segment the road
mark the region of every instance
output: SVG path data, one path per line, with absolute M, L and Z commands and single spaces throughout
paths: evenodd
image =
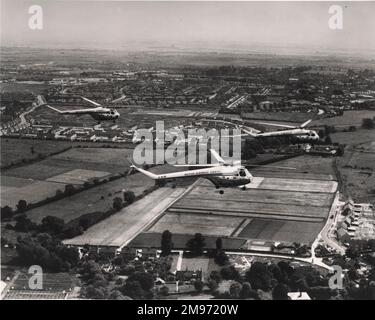
M 346 250 L 346 248 L 335 241 L 334 238 L 333 232 L 335 231 L 335 225 L 336 227 L 338 217 L 340 213 L 341 204 L 339 200 L 339 192 L 337 192 L 334 201 L 333 200 L 332 208 L 327 219 L 327 221 L 325 225 L 320 233 L 314 243 L 317 243 L 320 239 L 322 240 L 329 246 L 336 250 L 339 254 L 344 255 Z M 332 214 L 334 216 L 332 220 L 331 218 Z
M 31 124 L 27 121 L 26 116 L 34 111 L 39 107 L 41 103 L 37 103 L 39 104 L 33 104 L 32 108 L 29 109 L 19 115 L 19 121 L 20 122 L 13 120 L 11 125 L 5 124 L 2 126 L 1 131 L 2 129 L 2 134 L 6 134 L 10 131 L 12 132 L 16 132 L 29 126 Z M 41 96 L 37 96 L 38 101 L 43 103 Z

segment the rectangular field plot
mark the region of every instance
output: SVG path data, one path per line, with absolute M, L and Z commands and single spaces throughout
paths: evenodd
M 4 206 L 8 205 L 13 208 L 15 208 L 19 200 L 23 199 L 27 201 L 27 203 L 34 203 L 55 195 L 57 190 L 64 190 L 65 185 L 60 183 L 54 182 L 39 181 L 35 181 L 19 188 L 1 188 L 1 205 Z
M 101 178 L 111 175 L 108 172 L 96 171 L 80 169 L 76 169 L 71 171 L 46 179 L 48 180 L 47 181 L 57 182 L 61 183 L 70 184 L 82 184 L 91 180 L 95 178 Z
M 327 179 L 321 180 L 293 179 L 269 177 L 257 178 L 257 183 L 244 191 L 237 188 L 224 188 L 224 194 L 220 194 L 207 180 L 200 179 L 193 189 L 168 209 L 168 212 L 149 232 L 162 232 L 166 229 L 170 229 L 173 234 L 191 234 L 199 232 L 207 236 L 219 235 L 241 239 L 257 239 L 286 242 L 293 242 L 310 243 L 317 235 L 323 226 L 331 208 L 338 182 Z
M 54 156 L 51 158 L 56 159 L 84 162 L 94 162 L 111 164 L 116 165 L 129 165 L 128 158 L 130 161 L 133 154 L 133 149 L 102 148 L 75 148 Z
M 125 178 L 121 178 L 89 189 L 60 200 L 55 201 L 40 207 L 28 211 L 28 217 L 33 221 L 39 223 L 45 216 L 50 215 L 58 217 L 67 222 L 80 216 L 86 214 L 101 211 L 105 211 L 112 207 L 114 197 L 122 197 L 122 190 L 130 190 L 134 192 L 136 196 L 140 195 L 145 190 L 153 186 L 154 184 L 153 180 L 139 173 L 130 175 Z
M 33 183 L 33 180 L 20 178 L 9 176 L 1 176 L 1 188 L 3 189 L 7 188 L 11 189 L 12 188 L 19 188 L 30 184 Z
M 149 247 L 153 247 L 160 248 L 161 238 L 161 233 L 149 232 L 144 232 L 140 234 L 130 242 L 129 247 L 140 248 Z M 223 248 L 227 250 L 233 250 L 241 248 L 246 242 L 246 239 L 231 238 L 227 238 L 223 237 L 222 240 L 223 244 Z M 189 234 L 173 234 L 172 238 L 174 249 L 182 249 L 186 248 L 186 243 L 194 236 Z M 205 236 L 205 249 L 216 249 L 216 244 L 217 236 Z
M 325 217 L 327 212 L 320 207 L 294 205 L 290 205 L 277 203 L 255 202 L 222 200 L 216 201 L 199 199 L 198 203 L 196 199 L 184 199 L 184 200 L 174 205 L 173 208 L 178 209 L 178 208 L 200 210 L 203 208 L 208 208 L 212 211 L 217 213 L 224 212 L 229 212 L 234 215 L 242 213 L 272 214 L 278 214 L 288 216 L 300 216 L 316 218 L 314 217 Z
M 240 233 L 237 237 L 251 239 L 257 239 L 279 241 L 291 242 L 308 243 L 313 241 L 322 228 L 324 223 L 287 221 L 259 219 L 252 219 Z
M 159 232 L 161 233 L 165 230 L 169 230 L 173 233 L 184 234 L 190 234 L 201 233 L 205 235 L 230 236 L 241 223 L 244 218 L 228 217 L 212 215 L 190 214 L 178 214 L 168 213 L 161 218 L 149 231 L 152 232 Z
M 272 189 L 289 191 L 293 191 L 300 192 L 298 191 L 307 192 L 319 192 L 332 193 L 336 191 L 337 187 L 337 182 L 333 181 L 309 180 L 285 179 L 276 178 L 272 178 L 268 177 L 263 180 L 260 184 L 258 188 L 261 189 Z M 248 187 L 251 188 L 251 183 Z
M 142 199 L 124 208 L 120 211 L 114 214 L 108 218 L 92 226 L 81 235 L 75 238 L 63 241 L 65 244 L 78 245 L 82 245 L 86 244 L 102 246 L 121 246 L 126 245 L 134 238 L 155 219 L 178 197 L 186 190 L 182 188 L 160 188 L 149 194 Z
M 59 154 L 38 162 L 5 170 L 2 174 L 9 176 L 38 180 L 45 180 L 77 169 L 93 171 L 99 171 L 112 173 L 123 172 L 129 168 L 130 164 L 128 158 L 132 156 L 133 150 L 129 149 L 101 148 L 73 148 Z
M 276 204 L 304 205 L 308 204 L 312 206 L 326 207 L 330 206 L 334 195 L 328 193 L 290 192 L 291 191 L 268 190 L 253 189 L 244 191 L 236 189 L 231 190 L 229 188 L 222 197 L 223 198 L 216 197 L 214 201 L 227 201 L 226 193 L 228 193 L 228 198 L 233 201 L 256 202 L 264 202 Z M 210 199 L 212 200 L 215 195 L 215 190 L 210 186 L 198 185 L 187 195 L 180 201 L 187 199 L 194 199 L 201 200 Z

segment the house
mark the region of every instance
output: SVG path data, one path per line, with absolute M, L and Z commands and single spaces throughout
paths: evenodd
M 349 241 L 351 238 L 348 233 L 345 229 L 341 227 L 337 231 L 337 237 L 339 241 L 344 243 Z

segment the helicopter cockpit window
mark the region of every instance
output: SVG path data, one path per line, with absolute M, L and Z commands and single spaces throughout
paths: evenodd
M 244 169 L 240 169 L 239 172 L 240 176 L 244 177 L 245 175 L 246 177 L 246 173 Z

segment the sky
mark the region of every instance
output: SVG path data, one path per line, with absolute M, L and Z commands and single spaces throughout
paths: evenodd
M 26 0 L 1 0 L 1 46 L 19 46 L 79 48 L 90 47 L 115 49 L 120 48 L 134 49 L 140 47 L 174 47 L 193 49 L 211 48 L 224 49 L 228 48 L 249 50 L 263 47 L 274 48 L 302 48 L 313 51 L 320 50 L 366 53 L 375 52 L 375 2 L 258 2 L 192 1 L 188 2 L 180 1 L 104 1 Z M 328 9 L 331 4 L 340 4 L 343 8 L 343 30 L 331 30 L 328 26 L 329 15 Z M 30 15 L 27 10 L 33 4 L 39 4 L 43 10 L 43 30 L 31 30 L 28 25 Z

